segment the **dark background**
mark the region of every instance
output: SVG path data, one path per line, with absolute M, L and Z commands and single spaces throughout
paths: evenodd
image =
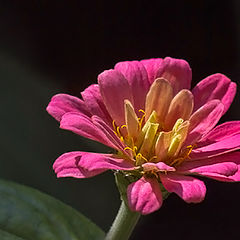
M 45 109 L 50 99 L 54 94 L 63 92 L 79 96 L 80 92 L 91 83 L 96 83 L 97 75 L 102 71 L 113 67 L 118 61 L 170 56 L 185 59 L 190 63 L 193 71 L 193 86 L 204 77 L 217 72 L 223 73 L 239 84 L 240 48 L 240 4 L 239 0 L 217 1 L 160 1 L 60 1 L 24 0 L 26 1 L 0 1 L 0 105 L 1 109 L 0 126 L 0 149 L 1 153 L 0 164 L 0 177 L 28 185 L 36 188 L 58 198 L 77 209 L 107 231 L 116 215 L 120 202 L 112 173 L 108 172 L 94 178 L 85 180 L 67 179 L 57 179 L 52 169 L 52 163 L 62 153 L 75 150 L 102 152 L 109 151 L 100 145 L 58 128 L 58 123 L 47 114 Z M 166 200 L 159 211 L 147 216 L 142 217 L 131 238 L 140 240 L 148 238 L 171 239 L 233 239 L 239 236 L 240 192 L 240 184 L 227 184 L 205 179 L 208 189 L 205 201 L 198 205 L 187 204 L 173 194 Z M 239 119 L 239 92 L 233 104 L 221 122 Z

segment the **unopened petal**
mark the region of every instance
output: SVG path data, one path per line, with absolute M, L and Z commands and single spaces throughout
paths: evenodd
M 170 105 L 167 115 L 165 119 L 165 126 L 167 130 L 173 129 L 172 128 L 177 120 L 178 119 L 180 118 L 184 120 L 188 120 L 192 112 L 194 103 L 192 94 L 189 90 L 183 89 L 185 90 L 181 90 L 173 99 Z
M 155 152 L 158 160 L 161 161 L 163 161 L 167 156 L 168 149 L 171 142 L 172 134 L 172 132 L 162 132 L 164 131 L 160 132 L 158 138 L 156 142 L 155 148 Z
M 152 123 L 155 124 L 157 123 L 157 118 L 156 113 L 154 110 L 150 116 L 147 121 L 142 128 L 139 134 L 136 144 L 137 148 L 139 148 L 143 142 L 145 136 L 147 131 Z
M 142 178 L 135 182 L 130 184 L 127 189 L 128 201 L 130 209 L 133 211 L 141 212 L 143 215 L 152 213 L 160 208 L 162 204 L 162 196 L 160 188 L 157 179 L 151 178 L 142 177 Z
M 167 113 L 170 103 L 173 97 L 173 90 L 169 82 L 166 80 L 162 78 L 157 78 L 153 83 L 148 93 L 146 98 L 145 109 L 146 114 L 145 119 L 148 119 L 152 112 L 155 110 L 157 114 L 158 122 L 164 122 L 165 117 Z
M 138 118 L 131 103 L 127 100 L 124 101 L 125 115 L 125 120 L 127 128 L 128 134 L 128 135 L 134 139 L 136 139 L 138 135 L 139 129 L 139 125 Z
M 150 154 L 153 147 L 154 142 L 155 138 L 159 125 L 160 124 L 151 123 L 148 128 L 144 137 L 142 145 L 140 149 L 140 153 L 146 157 Z

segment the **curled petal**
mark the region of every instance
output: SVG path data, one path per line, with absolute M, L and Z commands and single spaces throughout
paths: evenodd
M 171 131 L 169 132 L 162 132 L 164 131 L 160 132 L 155 145 L 155 151 L 157 158 L 157 160 L 165 159 L 167 155 L 168 149 L 171 142 L 172 136 L 173 135 Z
M 162 78 L 157 78 L 153 83 L 148 93 L 146 98 L 145 109 L 146 114 L 145 119 L 147 120 L 154 110 L 155 110 L 157 114 L 158 122 L 164 122 L 165 117 L 168 111 L 169 106 L 171 101 L 173 97 L 173 90 L 171 84 L 166 80 Z
M 136 139 L 138 135 L 139 131 L 139 122 L 137 116 L 131 103 L 127 100 L 124 101 L 125 117 L 125 121 L 127 129 L 128 135 L 129 136 L 134 138 L 132 139 Z
M 88 108 L 92 115 L 96 115 L 103 119 L 103 120 L 109 124 L 112 124 L 112 120 L 108 112 L 107 111 L 105 106 L 103 102 L 101 94 L 100 95 L 99 85 L 96 84 L 92 84 L 81 93 L 82 96 L 85 104 L 87 108 Z
M 218 142 L 237 134 L 240 134 L 240 121 L 230 121 L 232 122 L 227 122 L 217 126 L 215 128 L 205 135 L 203 137 L 198 143 L 198 147 L 200 147 L 208 145 L 213 143 Z
M 220 100 L 224 105 L 224 113 L 226 112 L 231 104 L 236 93 L 236 84 L 224 75 L 217 73 L 219 74 L 214 74 L 204 79 L 195 86 L 192 91 L 194 96 L 194 103 L 195 101 L 194 111 L 209 101 L 216 99 Z
M 157 74 L 157 77 L 162 77 L 168 80 L 172 85 L 175 94 L 181 90 L 182 89 L 190 89 L 192 77 L 192 72 L 190 67 L 188 63 L 184 60 L 180 59 L 176 59 L 168 57 L 166 57 L 161 64 Z
M 148 78 L 147 72 L 145 68 L 141 62 L 137 61 L 126 61 L 124 62 L 120 62 L 115 65 L 115 69 L 121 73 L 123 74 L 123 75 L 129 83 L 131 90 L 133 98 L 133 104 L 137 114 L 139 109 L 144 109 L 145 99 L 147 93 L 149 89 L 150 85 Z
M 221 117 L 224 110 L 224 105 L 218 100 L 213 100 L 209 102 L 208 102 L 200 108 L 190 117 L 189 122 L 190 122 L 189 129 L 189 134 L 187 138 L 186 143 L 187 145 L 190 144 L 194 143 L 200 139 L 203 135 L 208 133 L 217 123 Z
M 60 121 L 63 115 L 70 112 L 77 112 L 87 116 L 91 116 L 90 112 L 89 112 L 84 103 L 82 100 L 76 97 L 70 95 L 64 94 L 58 94 L 54 96 L 53 96 L 49 104 L 46 109 L 48 113 L 52 116 L 58 121 Z
M 160 174 L 160 177 L 163 185 L 166 189 L 169 192 L 173 192 L 175 193 L 185 201 L 188 203 L 197 203 L 203 201 L 205 197 L 206 192 L 206 188 L 204 183 L 200 180 L 197 179 L 190 176 L 179 175 L 170 173 L 168 174 Z
M 240 181 L 240 152 L 233 152 L 225 154 L 209 158 L 202 159 L 196 160 L 192 159 L 188 161 L 183 162 L 182 165 L 177 168 L 177 171 L 182 173 L 183 174 L 191 174 L 196 173 L 203 176 L 211 178 L 216 180 L 228 182 L 236 181 Z
M 191 154 L 190 157 L 193 159 L 212 158 L 211 157 L 223 154 L 230 152 L 236 151 L 236 150 L 240 149 L 240 133 L 235 135 L 234 135 L 227 137 L 229 138 L 224 138 L 224 139 L 218 142 L 214 143 L 201 147 L 194 149 Z
M 142 177 L 142 178 L 135 182 L 130 184 L 127 189 L 128 201 L 130 209 L 133 211 L 141 212 L 143 215 L 151 213 L 157 210 L 161 207 L 162 203 L 162 196 L 160 188 L 157 179 L 153 178 Z
M 82 136 L 102 143 L 112 148 L 119 149 L 119 146 L 116 146 L 114 142 L 111 141 L 106 134 L 93 123 L 91 118 L 87 117 L 86 116 L 79 113 L 68 113 L 63 116 L 59 126 L 63 129 L 69 130 L 77 134 Z
M 188 120 L 192 112 L 193 108 L 193 98 L 192 94 L 189 90 L 183 89 L 185 90 L 182 90 L 175 96 L 171 102 L 165 121 L 166 126 L 165 126 L 168 130 L 172 129 L 172 128 L 177 120 L 178 119 L 180 118 L 184 120 Z
M 99 174 L 109 169 L 120 170 L 133 170 L 133 165 L 129 161 L 122 159 L 116 158 L 112 155 L 108 154 L 90 153 L 84 152 L 70 152 L 62 155 L 54 162 L 53 168 L 56 173 L 58 177 L 67 177 L 84 178 L 88 178 Z
M 215 173 L 226 176 L 232 176 L 238 171 L 238 167 L 236 163 L 231 162 L 209 163 L 205 161 L 206 166 L 205 164 L 204 166 L 204 161 L 200 163 L 199 163 L 200 159 L 198 162 L 198 164 L 194 162 L 196 162 L 197 161 L 190 161 L 187 163 L 182 165 L 178 170 L 179 171 L 183 171 L 186 173 L 197 173 L 201 175 L 203 175 L 209 173 Z
M 101 94 L 105 105 L 112 119 L 116 121 L 117 125 L 121 125 L 125 124 L 124 117 L 124 100 L 127 99 L 131 102 L 133 102 L 133 98 L 130 86 L 128 82 L 122 74 L 116 70 L 106 70 L 98 76 L 98 80 Z

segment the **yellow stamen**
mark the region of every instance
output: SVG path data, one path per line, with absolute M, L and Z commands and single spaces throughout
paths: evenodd
M 141 166 L 144 162 L 148 162 L 148 160 L 140 153 L 139 152 L 136 156 L 136 166 Z
M 133 153 L 136 158 L 137 151 L 137 147 L 135 145 L 133 148 Z
M 170 167 L 171 166 L 175 165 L 176 166 L 181 164 L 185 159 L 183 158 L 178 158 L 174 160 L 174 161 L 170 163 Z
M 158 180 L 159 176 L 155 171 L 152 171 L 152 173 Z
M 112 122 L 112 124 L 113 128 L 116 133 L 116 123 L 114 119 Z
M 151 162 L 156 159 L 157 159 L 157 156 L 154 156 L 150 158 L 149 161 L 150 162 Z
M 194 147 L 195 149 L 196 145 L 197 144 L 192 144 L 194 145 L 188 145 L 185 150 L 184 155 L 185 158 L 191 158 L 189 156 L 191 153 Z
M 140 109 L 139 112 L 143 112 L 141 113 L 145 114 L 145 111 L 142 109 Z
M 124 150 L 124 151 L 127 150 L 133 151 L 133 149 L 129 147 L 125 147 Z
M 135 147 L 134 145 L 133 148 L 127 147 L 124 148 L 124 150 L 130 150 L 132 153 L 135 158 L 137 154 L 136 155 L 137 149 L 136 145 Z
M 194 145 L 189 145 L 186 147 L 181 155 L 182 155 L 181 157 L 177 158 L 170 163 L 170 166 L 174 166 L 173 165 L 177 166 L 181 164 L 181 163 L 187 159 L 191 159 L 190 158 L 189 156 L 193 149 L 194 148 L 196 147 L 196 144 L 192 144 Z
M 143 129 L 142 128 L 143 121 L 145 117 L 146 114 L 144 110 L 140 109 L 139 112 L 143 113 L 142 117 L 140 118 L 138 118 L 139 124 L 139 130 Z
M 118 126 L 116 130 L 117 133 L 120 138 L 121 136 L 120 127 Z

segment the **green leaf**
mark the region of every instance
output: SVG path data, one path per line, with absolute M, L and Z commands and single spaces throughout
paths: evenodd
M 3 240 L 23 240 L 25 239 L 15 236 L 17 235 L 11 234 L 10 233 L 0 230 L 0 239 Z
M 99 240 L 104 238 L 104 232 L 84 216 L 69 206 L 37 190 L 11 182 L 0 180 L 0 239 L 3 240 L 76 240 Z

